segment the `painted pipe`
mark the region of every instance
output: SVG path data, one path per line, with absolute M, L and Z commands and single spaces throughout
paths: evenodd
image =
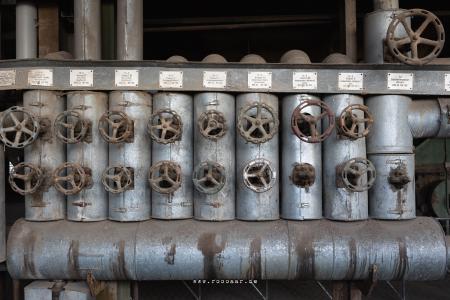
M 450 137 L 449 110 L 450 100 L 446 98 L 437 98 L 439 99 L 425 100 L 418 100 L 412 101 L 409 107 L 408 117 L 408 121 L 412 134 L 413 138 L 430 138 L 434 137 L 443 138 Z
M 143 60 L 143 0 L 117 0 L 117 59 L 122 60 Z
M 74 41 L 75 47 L 74 51 L 76 59 L 85 60 L 96 60 L 101 59 L 101 0 L 74 0 Z
M 38 45 L 37 40 L 37 10 L 36 5 L 34 1 L 26 0 L 21 0 L 16 2 L 16 59 L 37 58 L 37 49 Z
M 378 280 L 417 280 L 421 281 L 442 279 L 446 274 L 448 262 L 447 256 L 449 245 L 440 225 L 432 218 L 420 217 L 416 219 L 399 222 L 370 220 L 349 223 L 326 220 L 314 220 L 306 222 L 297 222 L 282 220 L 258 223 L 237 221 L 221 222 L 205 222 L 193 220 L 164 221 L 153 220 L 136 223 L 121 223 L 106 221 L 91 223 L 77 223 L 62 221 L 32 223 L 21 219 L 14 224 L 9 235 L 7 265 L 10 275 L 15 279 L 85 279 L 88 272 L 92 273 L 97 280 L 180 280 L 203 279 L 297 279 L 334 280 L 361 280 L 369 278 L 372 270 L 376 266 Z

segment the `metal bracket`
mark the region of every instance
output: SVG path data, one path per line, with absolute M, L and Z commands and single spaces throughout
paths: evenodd
M 87 274 L 86 282 L 87 282 L 91 295 L 94 297 L 101 293 L 106 287 L 106 283 L 103 281 L 97 281 L 94 276 L 92 272 L 93 271 L 88 271 Z

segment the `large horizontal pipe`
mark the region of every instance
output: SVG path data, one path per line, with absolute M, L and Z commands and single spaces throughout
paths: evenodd
M 409 107 L 408 118 L 409 127 L 410 127 L 413 138 L 429 138 L 436 137 L 443 138 L 450 137 L 450 113 L 449 109 L 450 103 L 450 99 L 446 98 L 437 98 L 439 99 L 423 100 L 418 100 L 412 101 Z
M 447 248 L 444 234 L 439 224 L 434 219 L 421 217 L 416 219 L 395 222 L 371 220 L 350 223 L 322 220 L 298 222 L 281 220 L 268 222 L 246 222 L 242 221 L 216 222 L 205 222 L 192 220 L 168 221 L 155 220 L 132 223 L 119 223 L 108 221 L 89 223 L 62 221 L 36 223 L 20 220 L 15 223 L 9 234 L 7 265 L 11 276 L 16 279 L 85 279 L 89 270 L 98 280 L 178 280 L 201 279 L 302 279 L 335 280 L 367 279 L 375 268 L 378 280 L 438 280 L 445 276 L 447 268 Z

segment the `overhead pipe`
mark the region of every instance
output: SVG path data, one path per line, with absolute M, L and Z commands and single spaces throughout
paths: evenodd
M 85 279 L 89 272 L 98 280 L 179 280 L 202 279 L 304 279 L 327 280 L 363 280 L 375 275 L 378 280 L 436 280 L 444 278 L 447 272 L 449 244 L 439 223 L 431 218 L 419 217 L 415 219 L 398 222 L 370 220 L 349 223 L 324 220 L 314 220 L 306 222 L 279 220 L 271 222 L 246 222 L 234 220 L 227 222 L 205 222 L 193 220 L 162 221 L 152 220 L 136 223 L 120 223 L 108 221 L 86 223 L 63 221 L 33 223 L 21 219 L 14 224 L 9 235 L 7 266 L 13 279 Z
M 143 60 L 143 0 L 117 0 L 117 58 L 120 60 Z
M 97 60 L 101 58 L 101 0 L 74 0 L 74 26 L 75 58 L 83 60 Z
M 37 58 L 37 49 L 38 45 L 37 40 L 37 10 L 36 5 L 34 1 L 26 0 L 19 0 L 16 4 L 16 59 L 22 59 Z
M 430 138 L 434 137 L 443 138 L 450 137 L 450 98 L 437 98 L 439 99 L 419 100 L 412 101 L 409 107 L 408 118 L 408 123 L 414 138 Z

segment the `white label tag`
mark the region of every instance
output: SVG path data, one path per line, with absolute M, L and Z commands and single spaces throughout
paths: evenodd
M 15 85 L 15 80 L 16 70 L 12 69 L 13 70 L 0 70 L 0 86 L 10 86 Z
M 450 91 L 450 74 L 445 74 L 445 81 L 444 85 L 445 87 L 445 91 Z
M 341 90 L 363 90 L 363 80 L 364 76 L 363 73 L 339 73 L 338 78 L 338 89 Z
M 224 88 L 226 87 L 227 77 L 227 72 L 221 71 L 204 71 L 203 74 L 203 86 L 206 88 Z
M 248 72 L 248 87 L 254 89 L 271 89 L 272 85 L 272 72 Z
M 51 69 L 33 69 L 28 72 L 28 85 L 33 86 L 53 86 L 53 70 Z
M 306 90 L 313 90 L 317 89 L 317 72 L 293 72 L 293 89 Z
M 387 78 L 387 88 L 391 90 L 412 90 L 413 88 L 413 73 L 388 73 Z
M 79 69 L 75 70 L 70 70 L 70 86 L 77 87 L 92 87 L 93 85 L 93 70 Z
M 115 70 L 115 85 L 118 87 L 134 87 L 138 86 L 139 82 L 139 70 L 129 70 L 117 69 L 119 70 Z
M 183 71 L 160 71 L 159 78 L 159 86 L 162 88 L 182 88 L 183 86 Z

